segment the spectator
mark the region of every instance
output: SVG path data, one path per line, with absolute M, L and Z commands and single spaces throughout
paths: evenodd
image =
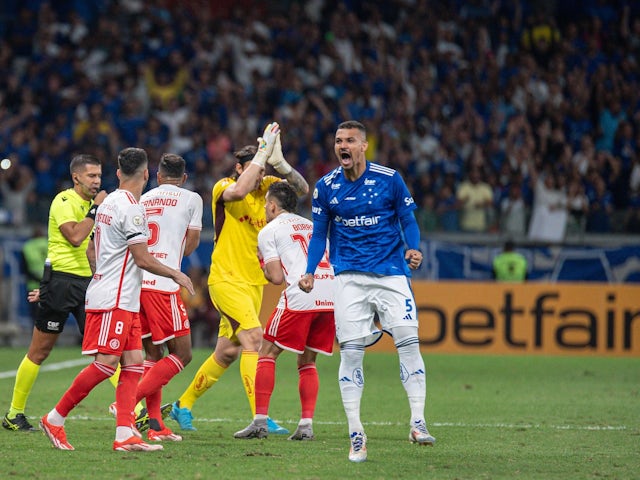
M 434 172 L 455 173 L 454 192 L 458 190 L 460 175 L 471 152 L 480 148 L 486 156 L 483 173 L 489 175 L 488 167 L 499 173 L 504 161 L 527 177 L 523 160 L 534 156 L 570 175 L 565 160 L 581 149 L 581 139 L 589 134 L 596 150 L 609 152 L 622 164 L 616 180 L 612 181 L 606 165 L 593 166 L 606 181 L 617 209 L 625 209 L 631 194 L 622 182 L 636 155 L 640 132 L 640 62 L 640 17 L 633 1 L 576 10 L 567 15 L 566 9 L 542 10 L 536 2 L 463 2 L 456 9 L 437 2 L 427 11 L 421 2 L 395 2 L 391 17 L 382 8 L 361 8 L 359 2 L 324 3 L 332 17 L 313 16 L 323 8 L 308 9 L 292 4 L 287 16 L 268 8 L 260 18 L 241 5 L 215 7 L 220 19 L 210 28 L 210 15 L 196 14 L 172 1 L 163 8 L 106 0 L 91 8 L 78 2 L 62 7 L 60 2 L 6 3 L 6 29 L 0 31 L 0 68 L 8 74 L 0 78 L 0 147 L 5 155 L 18 154 L 22 165 L 33 170 L 36 158 L 44 154 L 50 157 L 58 189 L 66 177 L 66 159 L 79 149 L 102 156 L 139 142 L 137 132 L 157 112 L 172 113 L 168 105 L 178 103 L 179 116 L 162 119 L 171 129 L 167 140 L 187 161 L 190 170 L 198 157 L 208 165 L 205 182 L 215 183 L 229 167 L 228 156 L 237 146 L 254 142 L 249 132 L 275 114 L 285 130 L 294 134 L 288 143 L 299 159 L 298 168 L 318 174 L 327 170 L 328 160 L 311 152 L 323 151 L 327 132 L 349 111 L 368 121 L 370 145 L 367 159 L 398 169 L 409 179 L 426 171 L 434 175 L 434 194 L 438 199 L 442 183 Z M 73 138 L 70 133 L 94 105 L 103 105 L 98 125 Z M 111 165 L 104 163 L 104 185 L 115 188 L 117 182 Z M 592 157 L 583 158 L 577 152 L 583 183 Z M 100 131 L 105 120 L 117 129 L 115 136 Z M 522 186 L 526 204 L 532 201 L 527 183 Z
M 550 170 L 539 175 L 532 165 L 531 172 L 531 182 L 534 186 L 534 202 L 532 214 L 529 226 L 528 236 L 530 240 L 546 242 L 559 242 L 563 240 L 566 232 L 567 216 L 567 212 L 566 208 L 567 204 L 566 193 L 558 188 L 558 184 L 556 174 Z
M 468 178 L 465 182 L 461 183 L 456 193 L 456 197 L 462 206 L 461 209 L 460 226 L 462 231 L 467 232 L 485 232 L 488 228 L 488 209 L 492 208 L 493 202 L 493 193 L 489 185 L 482 180 L 480 168 L 475 166 L 470 168 Z
M 444 231 L 451 232 L 456 232 L 460 230 L 459 225 L 459 216 L 460 202 L 457 198 L 449 185 L 443 185 L 440 190 L 436 206 L 436 213 L 438 217 L 438 223 Z
M 435 195 L 431 192 L 427 192 L 423 197 L 421 207 L 417 209 L 416 218 L 420 229 L 421 235 L 425 236 L 437 230 L 438 224 L 438 217 L 435 206 L 436 202 Z
M 18 155 L 12 154 L 7 158 L 11 161 L 8 169 L 0 169 L 0 194 L 2 195 L 4 207 L 9 213 L 10 223 L 16 226 L 20 226 L 25 224 L 27 217 L 28 199 L 35 185 L 32 170 L 20 161 Z
M 525 203 L 522 194 L 522 188 L 520 183 L 514 182 L 509 185 L 508 196 L 500 200 L 500 232 L 504 235 L 511 237 L 524 237 L 526 234 L 526 226 L 527 212 Z
M 568 211 L 567 228 L 566 232 L 568 235 L 575 234 L 582 235 L 586 230 L 587 215 L 589 211 L 589 200 L 585 193 L 585 189 L 583 184 L 579 178 L 573 178 L 569 183 L 567 194 L 567 203 Z
M 613 203 L 611 194 L 607 189 L 604 179 L 598 175 L 594 175 L 593 188 L 590 194 L 589 203 L 589 210 L 586 228 L 588 232 L 595 233 L 606 233 L 611 232 L 611 216 L 613 212 Z

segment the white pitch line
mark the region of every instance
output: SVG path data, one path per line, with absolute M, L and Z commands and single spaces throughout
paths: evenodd
M 442 422 L 430 422 L 429 426 L 435 427 L 454 428 L 484 428 L 507 429 L 536 429 L 592 431 L 622 431 L 627 430 L 628 426 L 622 425 L 551 425 L 529 424 L 491 423 L 480 423 Z M 79 359 L 47 364 L 41 367 L 41 371 L 56 371 L 68 368 L 72 368 L 90 363 L 91 358 L 87 357 Z M 196 421 L 206 423 L 242 423 L 242 420 L 227 418 L 197 418 Z M 69 419 L 76 420 L 101 421 L 113 421 L 113 417 L 104 417 L 70 416 Z M 404 423 L 395 422 L 364 422 L 365 425 L 386 426 L 404 426 Z M 11 378 L 16 377 L 17 370 L 10 371 L 0 372 L 0 379 Z M 314 424 L 325 425 L 343 425 L 347 422 L 340 422 L 322 421 L 314 420 Z M 296 424 L 299 420 L 293 419 L 283 421 L 276 419 L 280 423 Z
M 48 364 L 43 365 L 40 370 L 41 372 L 52 371 L 56 371 L 88 364 L 93 360 L 90 357 L 71 360 Z M 0 379 L 13 378 L 17 375 L 17 370 L 12 370 L 10 371 L 0 372 Z
M 528 429 L 551 430 L 603 431 L 624 431 L 629 428 L 624 425 L 552 425 L 530 424 L 488 423 L 436 422 L 430 422 L 428 427 L 445 428 L 484 428 L 507 429 Z M 194 422 L 201 423 L 241 423 L 247 419 L 216 418 L 196 418 Z M 113 421 L 113 417 L 70 416 L 69 419 L 73 420 L 106 421 Z M 383 426 L 405 426 L 405 423 L 399 422 L 363 422 L 364 425 Z M 314 419 L 314 424 L 319 425 L 345 425 L 347 421 L 320 421 Z M 298 419 L 288 419 L 284 420 L 273 418 L 277 423 L 297 425 Z

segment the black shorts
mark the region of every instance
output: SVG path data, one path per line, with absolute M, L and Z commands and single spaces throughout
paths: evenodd
M 42 332 L 58 334 L 62 332 L 69 314 L 73 314 L 81 334 L 84 334 L 85 318 L 85 296 L 91 277 L 83 277 L 67 273 L 52 271 L 49 281 L 42 281 L 40 287 L 40 299 L 35 317 L 35 327 Z

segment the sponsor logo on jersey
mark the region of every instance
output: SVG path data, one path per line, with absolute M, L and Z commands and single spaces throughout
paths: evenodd
M 335 183 L 331 185 L 331 189 L 334 190 L 336 190 L 340 188 L 341 186 L 341 184 L 339 183 Z
M 376 180 L 374 179 L 365 179 L 364 181 L 364 185 L 374 185 L 376 184 Z
M 378 215 L 371 217 L 362 215 L 352 218 L 344 218 L 340 216 L 336 216 L 334 220 L 336 223 L 340 223 L 345 226 L 348 227 L 373 226 L 378 224 L 381 217 Z
M 320 215 L 321 213 L 322 215 L 322 208 L 320 207 L 314 207 L 316 206 L 312 207 L 312 213 Z
M 323 300 L 315 300 L 315 306 L 321 306 L 332 307 L 334 306 L 334 302 L 333 301 Z
M 337 198 L 335 197 L 333 197 L 329 203 L 332 205 L 337 205 L 339 202 Z
M 408 206 L 409 206 L 414 203 L 414 199 L 411 197 L 405 197 L 404 200 L 405 205 Z

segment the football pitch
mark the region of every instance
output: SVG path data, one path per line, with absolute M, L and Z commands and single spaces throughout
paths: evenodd
M 402 479 L 627 479 L 640 478 L 640 359 L 618 358 L 449 355 L 424 354 L 427 371 L 427 422 L 438 443 L 432 448 L 408 443 L 409 407 L 399 379 L 397 356 L 393 353 L 367 352 L 365 359 L 365 388 L 362 405 L 362 417 L 368 437 L 368 461 L 359 465 L 348 462 L 348 433 L 337 382 L 338 352 L 332 357 L 319 357 L 320 390 L 314 423 L 315 441 L 308 442 L 287 441 L 286 436 L 270 435 L 266 440 L 234 440 L 233 433 L 250 423 L 250 411 L 239 376 L 237 363 L 193 406 L 195 432 L 181 432 L 174 420 L 166 419 L 167 425 L 185 437 L 182 442 L 166 443 L 163 452 L 112 452 L 115 422 L 106 409 L 114 399 L 114 388 L 108 381 L 100 385 L 71 413 L 66 426 L 69 442 L 77 449 L 73 452 L 53 450 L 43 434 L 1 431 L 1 478 L 60 479 L 280 479 Z M 81 368 L 79 348 L 55 348 L 40 373 L 27 406 L 27 416 L 35 426 L 39 417 L 52 408 Z M 299 413 L 295 356 L 284 352 L 278 361 L 276 383 L 270 411 L 272 417 L 291 430 L 295 429 Z M 0 349 L 0 406 L 3 415 L 10 403 L 15 371 L 26 350 L 5 348 Z M 192 363 L 165 387 L 164 402 L 176 400 L 210 350 L 195 350 Z

